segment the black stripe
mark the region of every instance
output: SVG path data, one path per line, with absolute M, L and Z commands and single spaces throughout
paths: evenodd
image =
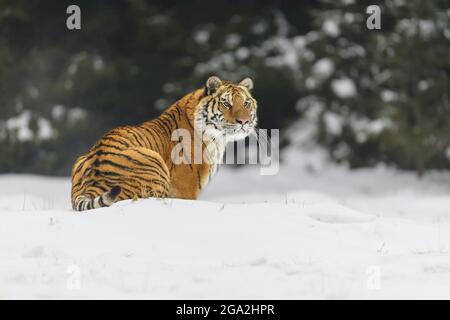
M 184 114 L 186 118 L 187 122 L 192 130 L 195 131 L 193 126 L 190 121 L 186 113 L 184 113 Z
M 140 127 L 135 129 L 137 130 L 136 132 L 138 133 L 142 140 L 145 140 L 146 146 L 146 148 L 150 148 L 151 144 L 152 146 L 152 142 L 149 138 L 149 137 L 146 132 L 145 128 Z
M 148 148 L 150 145 L 150 141 L 148 139 L 147 135 L 143 132 L 140 131 L 142 130 L 137 130 L 136 128 L 135 132 L 138 137 L 142 140 L 143 146 L 145 146 L 145 148 Z
M 174 109 L 177 113 L 179 121 L 180 119 L 181 121 L 181 112 L 178 106 L 178 102 L 177 101 L 176 106 Z
M 81 170 L 83 166 L 89 158 L 87 156 L 82 162 L 77 164 L 77 169 L 73 172 L 72 176 L 74 176 Z
M 124 158 L 133 163 L 141 166 L 148 167 L 148 164 L 146 164 L 125 154 L 122 152 L 118 153 L 110 152 L 99 151 L 98 155 L 105 155 L 116 156 Z M 150 156 L 146 155 L 145 155 L 138 151 L 138 149 L 128 149 L 128 151 L 134 151 L 146 157 L 146 159 Z M 103 159 L 105 160 L 100 160 L 100 165 L 101 163 L 109 159 Z
M 118 151 L 122 151 L 125 149 L 121 148 L 117 147 L 117 146 L 101 143 L 100 143 L 96 146 L 98 150 L 99 148 L 103 147 L 108 148 L 112 148 L 118 150 Z
M 99 197 L 99 206 L 101 207 L 105 207 L 106 205 L 103 200 L 103 195 Z
M 137 139 L 128 127 L 120 127 L 120 130 L 125 131 L 125 133 L 122 132 L 123 135 L 128 135 L 129 137 L 129 139 L 133 139 L 135 140 L 134 143 L 139 144 L 139 141 Z
M 134 149 L 134 151 L 145 157 L 146 159 L 151 161 L 152 163 L 153 164 L 159 167 L 165 173 L 166 173 L 167 179 L 168 177 L 169 172 L 162 166 L 166 164 L 165 163 L 160 161 L 156 161 L 153 156 L 152 156 L 145 154 L 139 150 L 138 149 Z
M 127 142 L 121 141 L 109 136 L 105 136 L 107 137 L 103 137 L 102 140 L 106 140 L 115 142 L 125 146 L 128 147 L 130 146 Z
M 102 162 L 101 160 L 101 165 L 105 165 L 104 164 L 112 166 L 131 173 L 144 174 L 153 174 L 162 178 L 161 174 L 157 171 L 153 169 L 136 168 L 132 168 L 125 166 L 121 165 L 110 160 L 103 160 Z M 101 167 L 99 170 L 101 175 L 102 170 Z
M 104 193 L 108 192 L 108 189 L 104 187 L 97 184 L 95 187 L 99 189 Z
M 126 131 L 133 136 L 137 143 L 137 144 L 145 147 L 145 142 L 141 139 L 143 138 L 139 137 L 136 131 L 133 130 L 135 129 L 129 128 L 124 128 L 125 132 Z
M 169 137 L 171 136 L 171 128 L 168 126 L 167 125 L 164 121 L 161 120 L 163 119 L 157 118 L 153 121 L 155 121 L 155 123 L 162 127 L 165 132 L 166 132 Z
M 123 177 L 123 175 L 119 173 L 113 171 L 103 170 L 99 170 L 101 176 L 110 176 Z
M 125 190 L 124 192 L 123 190 L 124 195 L 129 199 L 133 199 L 136 194 L 132 191 Z
M 175 125 L 175 127 L 178 127 L 178 122 L 175 116 L 175 115 L 172 114 L 172 112 L 167 112 L 166 114 L 171 118 Z
M 200 191 L 202 189 L 201 182 L 200 174 L 198 170 L 197 171 L 198 184 Z
M 132 192 L 133 189 L 136 189 L 136 186 L 134 186 L 125 180 L 120 178 L 118 180 L 113 178 L 108 178 L 104 177 L 104 179 L 101 179 L 111 190 L 114 185 L 118 185 L 123 189 L 121 190 L 126 190 L 130 192 Z
M 159 154 L 161 150 L 161 149 L 158 143 L 159 139 L 160 140 L 158 135 L 157 134 L 155 138 L 155 134 L 156 134 L 153 130 L 153 128 L 145 126 L 142 126 L 143 129 L 148 132 L 152 139 L 152 141 L 150 141 L 150 149 L 155 149 L 153 145 L 153 143 L 156 144 L 157 150 L 154 151 L 157 151 Z

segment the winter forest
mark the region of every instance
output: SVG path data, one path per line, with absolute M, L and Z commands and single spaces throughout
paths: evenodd
M 68 176 L 75 157 L 84 152 L 105 132 L 119 125 L 139 123 L 157 116 L 162 110 L 193 89 L 201 87 L 208 76 L 215 74 L 234 81 L 250 75 L 255 81 L 254 95 L 259 102 L 260 128 L 280 128 L 282 148 L 293 144 L 300 149 L 318 145 L 325 150 L 332 161 L 348 164 L 352 168 L 372 166 L 382 163 L 421 174 L 430 169 L 450 169 L 450 12 L 446 0 L 418 1 L 392 0 L 381 4 L 381 30 L 368 30 L 366 9 L 373 1 L 188 1 L 77 1 L 81 8 L 81 30 L 65 29 L 67 1 L 16 1 L 2 0 L 0 6 L 0 172 L 32 173 Z M 287 135 L 291 128 L 299 128 L 303 133 Z

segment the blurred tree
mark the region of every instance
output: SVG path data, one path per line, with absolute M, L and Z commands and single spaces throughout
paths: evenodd
M 331 157 L 337 161 L 346 161 L 353 167 L 372 165 L 381 162 L 395 164 L 400 168 L 416 170 L 420 175 L 428 168 L 449 168 L 450 132 L 449 76 L 450 72 L 450 31 L 448 1 L 394 1 L 381 4 L 381 30 L 369 30 L 365 28 L 367 15 L 365 10 L 373 1 L 344 1 L 324 2 L 320 10 L 314 12 L 316 31 L 307 46 L 314 54 L 313 62 L 303 68 L 306 74 L 305 87 L 311 103 L 300 104 L 305 110 L 316 107 L 319 116 L 312 120 L 317 122 L 317 130 L 314 137 L 329 150 Z
M 245 76 L 255 76 L 257 95 L 261 102 L 260 117 L 263 125 L 281 127 L 286 125 L 296 117 L 292 107 L 298 97 L 292 77 L 277 66 L 266 68 L 265 55 L 259 56 L 257 51 L 282 28 L 276 14 L 280 10 L 278 1 L 193 1 L 189 2 L 132 0 L 128 1 L 62 1 L 58 0 L 36 1 L 7 1 L 0 2 L 0 77 L 1 103 L 0 124 L 1 140 L 0 172 L 30 172 L 67 175 L 76 156 L 83 152 L 106 131 L 120 124 L 135 124 L 157 116 L 161 110 L 191 90 L 203 85 L 207 77 L 214 73 L 231 80 L 239 80 Z M 72 31 L 65 28 L 66 8 L 71 3 L 81 7 L 82 27 L 80 31 Z M 283 5 L 301 12 L 301 5 Z
M 382 12 L 382 30 L 374 31 L 367 30 L 365 10 L 370 1 L 246 1 L 230 0 L 204 1 L 78 0 L 2 0 L 0 7 L 0 172 L 29 172 L 45 174 L 69 175 L 71 166 L 77 156 L 85 151 L 106 131 L 118 125 L 138 123 L 157 116 L 163 109 L 191 90 L 202 85 L 211 73 L 236 82 L 246 76 L 254 77 L 261 127 L 283 129 L 304 120 L 313 128 L 308 136 L 310 141 L 319 143 L 328 150 L 332 159 L 347 162 L 354 167 L 373 165 L 380 162 L 397 164 L 400 168 L 415 169 L 420 173 L 429 168 L 449 168 L 450 145 L 449 118 L 449 12 L 445 1 L 394 1 L 380 5 Z M 74 31 L 66 29 L 66 7 L 74 3 L 81 7 L 82 30 Z M 285 144 L 293 139 L 283 135 Z

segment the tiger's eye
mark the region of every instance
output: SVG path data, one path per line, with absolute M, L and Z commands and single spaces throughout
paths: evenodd
M 227 101 L 222 101 L 222 104 L 227 108 L 231 108 L 231 104 Z

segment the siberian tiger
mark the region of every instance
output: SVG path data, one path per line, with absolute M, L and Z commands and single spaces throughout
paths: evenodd
M 253 81 L 248 77 L 238 83 L 224 81 L 213 75 L 207 81 L 205 86 L 188 94 L 164 111 L 159 117 L 136 126 L 125 126 L 114 129 L 103 136 L 88 152 L 77 159 L 72 170 L 72 188 L 71 193 L 73 210 L 80 211 L 109 206 L 120 200 L 151 197 L 168 198 L 196 199 L 215 171 L 217 162 L 211 161 L 194 162 L 195 145 L 190 149 L 189 160 L 178 164 L 172 160 L 174 147 L 180 142 L 173 133 L 182 128 L 192 136 L 200 136 L 201 151 L 210 150 L 210 145 L 214 146 L 213 151 L 204 153 L 219 160 L 224 155 L 225 142 L 242 139 L 254 132 L 257 124 L 257 103 L 250 93 L 253 87 Z M 227 139 L 218 139 L 223 135 Z M 196 139 L 192 138 L 192 146 Z

